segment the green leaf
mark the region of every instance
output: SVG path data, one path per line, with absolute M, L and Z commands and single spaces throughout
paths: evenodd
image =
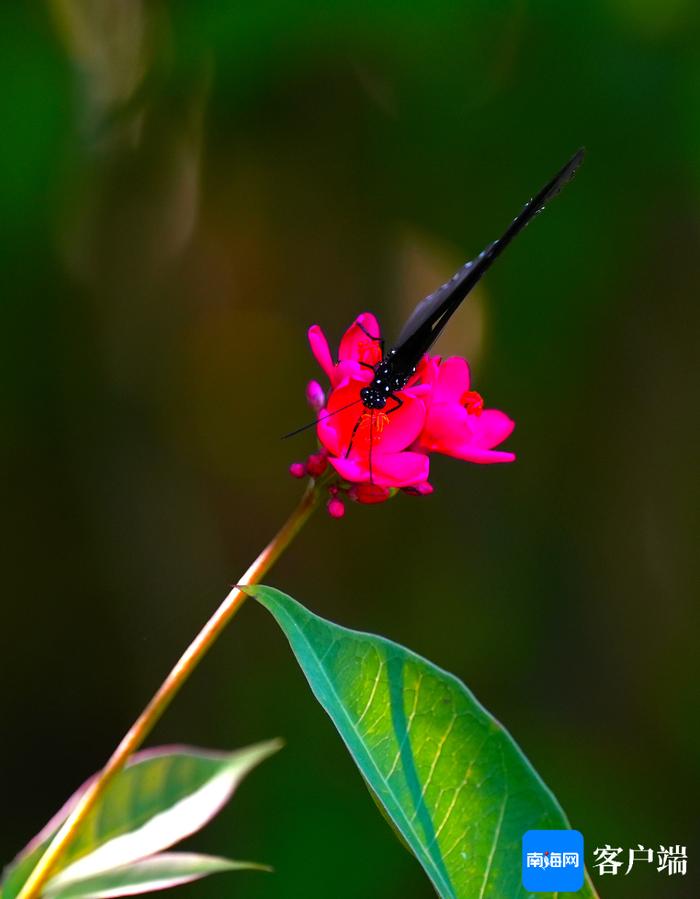
M 244 776 L 259 763 L 280 748 L 280 741 L 270 741 L 230 753 L 218 753 L 186 747 L 163 747 L 144 751 L 133 756 L 124 770 L 117 775 L 94 810 L 89 814 L 54 875 L 69 868 L 74 879 L 97 875 L 139 861 L 165 849 L 204 826 L 226 803 Z M 56 832 L 91 781 L 87 781 L 71 798 L 57 814 L 6 869 L 2 885 L 4 899 L 14 899 Z
M 187 883 L 214 873 L 244 869 L 267 870 L 271 869 L 253 863 L 232 861 L 227 859 L 191 853 L 163 853 L 127 866 L 80 880 L 72 880 L 66 871 L 54 878 L 42 894 L 44 899 L 104 899 L 164 889 Z
M 521 884 L 521 838 L 528 829 L 560 829 L 570 827 L 563 810 L 504 728 L 481 705 L 458 679 L 407 649 L 384 638 L 349 630 L 320 618 L 283 593 L 270 588 L 260 587 L 248 589 L 274 616 L 287 637 L 317 699 L 330 716 L 365 779 L 443 899 L 511 899 L 528 896 Z M 588 879 L 578 897 L 597 896 Z

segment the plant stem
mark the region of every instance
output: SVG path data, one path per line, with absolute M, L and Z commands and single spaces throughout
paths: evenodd
M 36 899 L 52 873 L 58 861 L 66 851 L 86 817 L 96 804 L 113 778 L 124 766 L 131 754 L 141 745 L 190 675 L 246 599 L 246 593 L 234 586 L 224 600 L 185 651 L 138 718 L 123 738 L 101 772 L 91 783 L 57 833 L 22 888 L 16 899 Z M 320 493 L 312 480 L 303 497 L 284 525 L 237 582 L 240 586 L 258 583 L 291 542 L 308 519 L 318 503 Z

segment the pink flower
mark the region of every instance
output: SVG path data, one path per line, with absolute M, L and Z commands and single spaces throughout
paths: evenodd
M 317 431 L 319 439 L 329 456 L 329 460 L 342 480 L 357 484 L 370 484 L 377 487 L 398 488 L 420 484 L 428 478 L 429 461 L 425 453 L 409 451 L 409 447 L 417 440 L 425 422 L 426 408 L 423 399 L 430 388 L 421 384 L 418 375 L 398 395 L 404 404 L 390 415 L 382 412 L 369 413 L 360 402 L 360 390 L 373 380 L 373 367 L 382 359 L 379 342 L 370 338 L 368 334 L 380 337 L 379 326 L 373 314 L 364 313 L 348 328 L 340 344 L 338 362 L 334 365 L 325 335 L 317 325 L 309 329 L 309 339 L 313 353 L 331 381 L 332 389 L 325 408 L 320 411 Z
M 360 390 L 373 380 L 373 370 L 381 358 L 380 336 L 377 319 L 370 313 L 362 313 L 347 330 L 340 343 L 338 360 L 334 361 L 327 341 L 319 326 L 313 325 L 308 332 L 312 352 L 331 383 L 325 406 L 319 409 L 317 430 L 322 452 L 309 458 L 306 469 L 312 477 L 324 470 L 320 462 L 325 457 L 340 478 L 340 487 L 333 485 L 333 498 L 341 490 L 360 503 L 378 503 L 390 498 L 399 488 L 414 495 L 427 495 L 434 488 L 428 483 L 430 452 L 438 452 L 469 461 L 483 463 L 513 461 L 513 453 L 493 451 L 512 431 L 514 424 L 506 415 L 496 410 L 484 409 L 480 395 L 471 390 L 468 365 L 464 359 L 454 357 L 441 362 L 440 357 L 425 355 L 406 387 L 396 393 L 403 405 L 388 411 L 367 411 L 360 398 Z M 313 398 L 323 396 L 323 390 L 314 381 Z
M 416 447 L 425 452 L 437 452 L 460 459 L 477 463 L 512 462 L 515 458 L 514 453 L 493 450 L 510 435 L 514 428 L 514 422 L 502 412 L 492 409 L 485 409 L 480 395 L 470 389 L 470 373 L 467 361 L 459 357 L 450 357 L 434 368 L 430 403 L 425 423 Z M 434 365 L 436 356 L 428 362 Z

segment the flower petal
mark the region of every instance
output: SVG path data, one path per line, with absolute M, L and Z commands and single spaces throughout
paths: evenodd
M 506 439 L 512 432 L 516 423 L 504 413 L 494 409 L 485 409 L 480 415 L 468 415 L 473 444 L 483 448 L 490 449 L 496 446 Z
M 378 454 L 373 460 L 373 481 L 380 485 L 400 487 L 416 485 L 427 481 L 429 474 L 429 457 L 423 453 L 407 452 L 396 453 Z
M 433 402 L 430 406 L 426 418 L 426 424 L 424 430 L 419 439 L 419 446 L 429 451 L 450 454 L 450 446 L 463 443 L 469 438 L 470 432 L 468 425 L 469 415 L 462 406 L 454 402 Z
M 374 452 L 381 452 L 382 454 L 399 452 L 408 448 L 418 437 L 424 425 L 426 412 L 425 405 L 421 399 L 399 392 L 398 397 L 403 400 L 403 405 L 381 419 L 382 412 L 369 413 L 373 421 L 372 448 Z M 369 427 L 361 429 L 365 432 L 363 442 L 368 452 L 370 443 L 369 436 Z
M 477 414 L 472 414 L 456 403 L 432 403 L 426 417 L 426 425 L 417 444 L 418 448 L 460 458 L 468 458 L 465 454 L 467 447 L 477 448 L 490 450 L 507 438 L 513 431 L 515 424 L 506 414 L 498 410 L 489 409 Z
M 353 483 L 358 483 L 369 482 L 369 471 L 366 460 L 356 457 L 347 459 L 343 457 L 338 456 L 334 457 L 329 457 L 329 461 L 343 480 Z
M 421 446 L 462 460 L 480 463 L 511 462 L 516 458 L 512 452 L 492 451 L 495 447 L 508 437 L 514 428 L 514 422 L 506 415 L 498 410 L 485 410 L 479 415 L 469 414 L 463 409 L 452 404 L 441 404 L 431 407 L 429 415 L 430 426 L 433 430 L 427 435 L 429 439 L 425 441 L 421 438 Z
M 359 392 L 364 383 L 356 380 L 348 380 L 345 385 L 333 390 L 329 398 L 326 408 L 322 409 L 319 414 L 317 429 L 317 435 L 320 441 L 331 455 L 342 455 L 347 449 L 352 431 L 364 409 L 362 405 Z
M 360 315 L 345 333 L 340 343 L 338 358 L 342 361 L 349 361 L 362 362 L 374 367 L 381 359 L 381 349 L 379 340 L 373 340 L 372 337 L 382 337 L 377 320 L 373 314 L 365 312 Z
M 439 369 L 438 380 L 433 392 L 433 402 L 453 402 L 460 403 L 463 395 L 470 387 L 470 371 L 466 360 L 460 357 L 450 357 L 443 362 Z
M 335 366 L 330 376 L 331 384 L 334 389 L 346 387 L 352 380 L 360 382 L 360 386 L 364 386 L 370 382 L 373 378 L 373 370 L 360 365 L 357 361 L 348 360 L 340 362 Z
M 491 450 L 476 446 L 473 444 L 467 443 L 460 447 L 456 447 L 447 455 L 466 461 L 479 464 L 506 463 L 515 461 L 516 457 L 514 453 L 503 451 L 499 451 Z
M 327 376 L 331 378 L 334 366 L 328 342 L 321 328 L 317 325 L 312 325 L 307 332 L 312 353 Z
M 406 396 L 415 397 L 426 397 L 431 395 L 432 387 L 428 384 L 419 383 L 414 386 L 406 387 L 403 392 Z
M 413 452 L 399 452 L 401 453 L 372 454 L 372 483 L 378 486 L 397 487 L 413 486 L 426 481 L 429 473 L 429 460 L 426 454 Z M 370 483 L 369 458 L 354 456 L 348 459 L 342 458 L 330 458 L 330 462 L 343 479 L 355 483 Z

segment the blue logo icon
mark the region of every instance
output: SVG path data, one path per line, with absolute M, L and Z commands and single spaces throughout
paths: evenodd
M 584 881 L 584 846 L 582 833 L 572 830 L 530 830 L 524 834 L 522 844 L 522 886 L 529 892 L 575 892 L 582 888 Z

